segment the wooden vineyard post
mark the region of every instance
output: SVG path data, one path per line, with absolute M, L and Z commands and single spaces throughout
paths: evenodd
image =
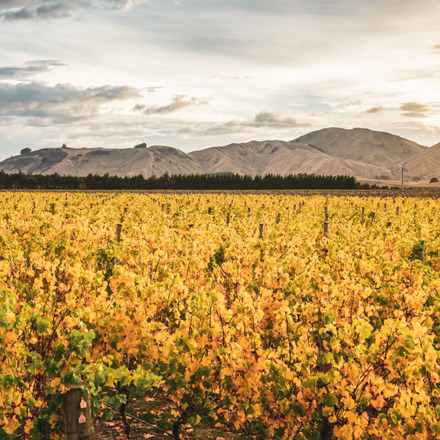
M 264 227 L 264 223 L 260 223 L 259 226 L 259 238 L 262 239 L 263 237 Z
M 230 212 L 228 212 L 227 215 L 227 225 L 231 224 L 230 223 Z
M 122 224 L 118 223 L 117 226 L 117 242 L 119 243 L 121 240 Z
M 90 394 L 82 389 L 80 385 L 71 385 L 64 397 L 63 407 L 64 413 L 64 436 L 65 440 L 91 440 L 93 434 L 92 430 L 91 409 L 91 405 Z
M 325 220 L 324 223 L 324 236 L 327 236 L 328 234 L 328 227 L 329 223 L 328 220 Z
M 208 207 L 208 215 L 211 215 L 212 211 L 212 208 L 210 207 Z
M 398 205 L 396 208 L 396 214 L 398 217 L 399 213 L 400 210 Z
M 363 206 L 361 211 L 362 215 L 363 216 L 365 212 L 365 208 Z
M 277 215 L 276 223 L 279 224 L 281 220 L 281 215 L 279 212 Z
M 51 206 L 51 212 L 54 216 L 55 212 L 55 203 L 52 203 Z

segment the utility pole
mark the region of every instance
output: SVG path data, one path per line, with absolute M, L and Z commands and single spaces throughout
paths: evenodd
M 403 192 L 404 188 L 404 171 L 408 171 L 405 167 L 405 166 L 407 163 L 406 161 L 405 163 L 401 165 L 401 189 Z

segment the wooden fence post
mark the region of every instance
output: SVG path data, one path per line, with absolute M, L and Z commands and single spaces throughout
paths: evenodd
M 324 223 L 324 236 L 327 236 L 328 234 L 328 227 L 329 223 L 328 220 L 325 220 Z
M 122 224 L 118 223 L 117 226 L 117 242 L 119 243 L 121 240 Z
M 93 434 L 92 430 L 91 409 L 91 402 L 89 392 L 83 390 L 80 385 L 72 385 L 67 387 L 70 388 L 64 396 L 63 406 L 64 412 L 64 436 L 65 440 L 91 440 Z
M 260 223 L 259 226 L 259 238 L 262 239 L 263 237 L 264 227 L 264 223 Z

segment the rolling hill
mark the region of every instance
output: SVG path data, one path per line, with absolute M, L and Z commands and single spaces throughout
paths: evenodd
M 406 161 L 409 172 L 406 177 L 416 180 L 427 180 L 440 174 L 440 144 L 430 148 L 388 133 L 359 128 L 348 130 L 340 128 L 327 128 L 322 130 L 315 131 L 290 141 L 273 140 L 236 143 L 219 147 L 213 147 L 187 153 L 173 147 L 159 146 L 117 149 L 113 148 L 45 148 L 34 151 L 28 151 L 0 162 L 0 169 L 10 173 L 21 171 L 30 174 L 47 174 L 54 173 L 83 176 L 90 174 L 106 174 L 122 176 L 131 176 L 141 174 L 145 177 L 167 173 L 172 174 L 207 173 L 229 172 L 252 175 L 270 173 L 283 175 L 301 173 L 352 175 L 362 179 L 396 179 L 399 175 L 399 165 Z

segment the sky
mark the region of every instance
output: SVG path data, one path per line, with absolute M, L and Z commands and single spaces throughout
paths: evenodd
M 440 143 L 440 2 L 435 0 L 65 0 L 0 0 L 0 160 L 20 153 L 21 148 L 86 147 L 126 148 L 144 142 L 148 145 L 169 145 L 187 152 L 237 142 L 274 139 L 291 140 L 312 131 L 335 126 L 346 128 L 360 127 L 389 132 L 428 146 Z

